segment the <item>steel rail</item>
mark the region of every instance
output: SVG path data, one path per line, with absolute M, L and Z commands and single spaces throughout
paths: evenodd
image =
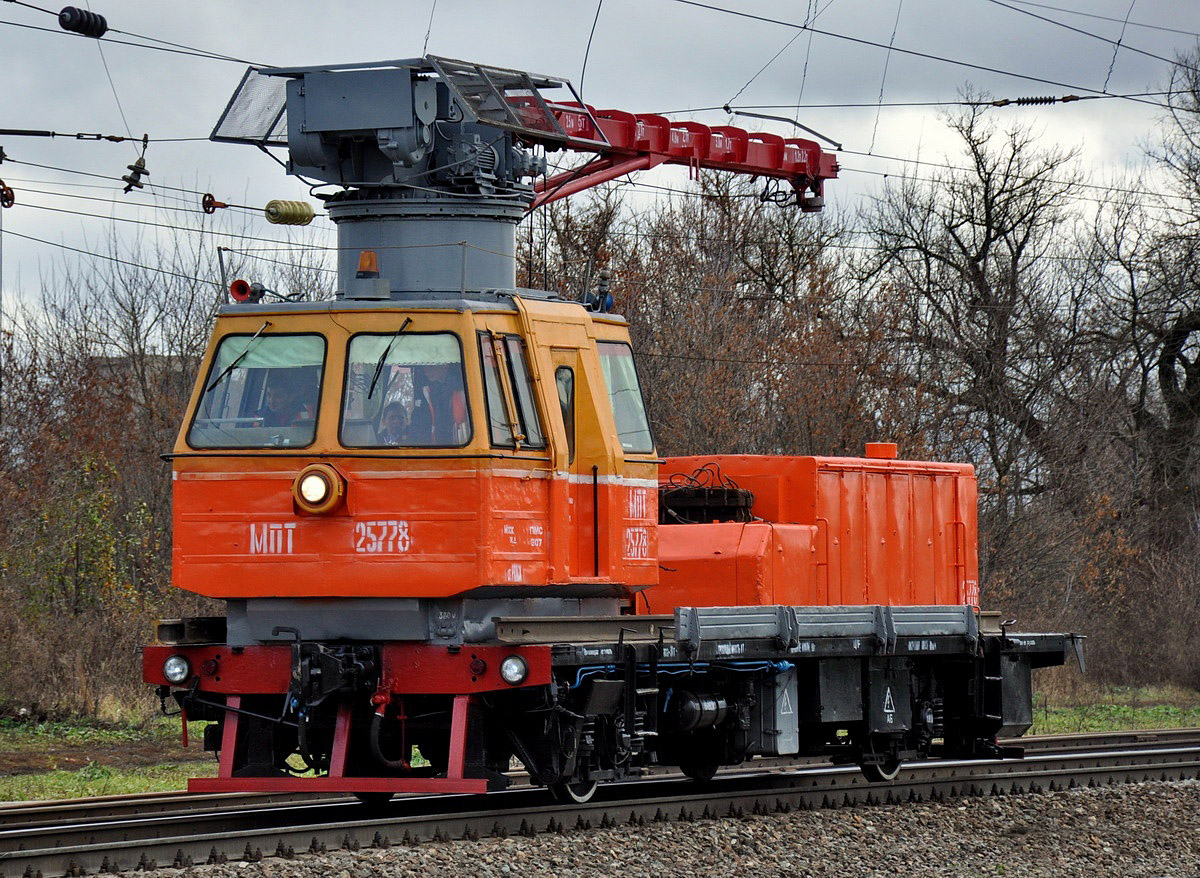
M 292 793 L 189 793 L 185 791 L 100 796 L 78 799 L 50 800 L 22 802 L 0 802 L 0 829 L 11 829 L 21 826 L 55 826 L 70 822 L 106 821 L 123 816 L 182 813 L 274 805 L 303 804 L 332 801 L 351 802 L 356 800 L 344 794 Z M 1111 749 L 1154 742 L 1177 745 L 1200 742 L 1200 729 L 1149 730 L 1032 736 L 1000 741 L 1004 746 L 1022 746 L 1029 754 L 1086 747 L 1093 750 Z M 756 769 L 789 768 L 828 764 L 822 759 L 781 757 L 755 759 L 752 767 Z M 525 771 L 512 771 L 509 775 L 515 787 L 528 786 L 528 777 Z M 673 769 L 650 769 L 650 776 L 678 775 Z
M 749 768 L 723 773 L 704 787 L 672 775 L 603 787 L 589 804 L 558 805 L 543 790 L 524 788 L 484 796 L 410 796 L 373 811 L 343 798 L 285 797 L 173 797 L 178 800 L 206 798 L 200 810 L 151 813 L 143 808 L 134 816 L 103 815 L 101 804 L 85 818 L 61 822 L 0 823 L 0 877 L 66 875 L 277 856 L 290 857 L 299 853 L 491 835 L 522 835 L 667 820 L 684 820 L 869 803 L 916 801 L 971 795 L 1016 793 L 1111 783 L 1200 777 L 1200 729 L 1026 739 L 1025 760 L 934 761 L 906 766 L 895 783 L 871 784 L 852 766 L 751 763 Z M 122 801 L 116 807 L 128 809 L 134 802 Z

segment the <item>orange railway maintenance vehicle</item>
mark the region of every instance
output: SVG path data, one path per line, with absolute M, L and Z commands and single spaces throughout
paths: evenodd
M 757 755 L 824 755 L 889 780 L 907 759 L 1020 755 L 995 743 L 1031 726 L 1031 669 L 1060 664 L 1079 641 L 1068 634 L 1014 634 L 978 608 L 975 479 L 970 465 L 897 460 L 895 444 L 869 444 L 865 458 L 714 456 L 660 460 L 649 428 L 627 325 L 600 291 L 583 303 L 515 285 L 515 227 L 530 206 L 662 162 L 748 173 L 792 190 L 800 210 L 818 210 L 837 163 L 814 142 L 584 106 L 565 80 L 434 57 L 369 64 L 247 71 L 212 139 L 289 149 L 288 172 L 341 187 L 323 200 L 338 229 L 338 291 L 331 301 L 301 302 L 237 280 L 220 314 L 173 454 L 175 586 L 225 602 L 225 616 L 159 622 L 156 643 L 144 649 L 144 678 L 188 720 L 208 720 L 203 745 L 220 756 L 218 777 L 190 781 L 192 791 L 342 791 L 376 802 L 398 792 L 482 792 L 504 787 L 513 757 L 560 797 L 585 800 L 598 783 L 637 775 L 653 764 L 676 766 L 697 780 Z M 593 152 L 581 168 L 546 179 L 545 150 Z M 277 219 L 304 220 L 304 205 L 273 204 Z

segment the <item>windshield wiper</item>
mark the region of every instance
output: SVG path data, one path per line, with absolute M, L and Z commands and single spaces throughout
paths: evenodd
M 367 399 L 371 398 L 380 376 L 388 356 L 397 338 L 407 327 L 412 322 L 411 318 L 406 318 L 402 325 L 392 336 L 378 361 L 368 390 Z
M 205 390 L 206 394 L 210 392 L 228 376 L 240 363 L 247 355 L 255 342 L 267 327 L 271 325 L 269 321 L 264 321 L 264 323 L 253 336 L 249 340 L 245 349 L 219 374 Z

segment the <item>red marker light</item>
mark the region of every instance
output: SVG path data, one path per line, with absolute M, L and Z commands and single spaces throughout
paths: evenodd
M 250 301 L 252 296 L 251 286 L 247 281 L 240 279 L 236 279 L 230 286 L 230 295 L 237 303 L 244 303 Z

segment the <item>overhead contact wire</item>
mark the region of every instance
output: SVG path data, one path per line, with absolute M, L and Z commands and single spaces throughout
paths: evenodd
M 670 0 L 673 2 L 734 16 L 795 29 L 807 29 L 817 34 L 861 45 L 882 49 L 887 49 L 886 45 L 874 41 L 778 19 L 735 10 L 693 0 Z M 1087 87 L 975 63 L 963 61 L 916 50 L 897 47 L 893 47 L 893 51 L 907 55 L 933 61 L 1059 87 L 1075 91 L 1097 92 L 1097 90 Z M 1157 102 L 1126 98 L 1135 102 L 1161 107 Z

